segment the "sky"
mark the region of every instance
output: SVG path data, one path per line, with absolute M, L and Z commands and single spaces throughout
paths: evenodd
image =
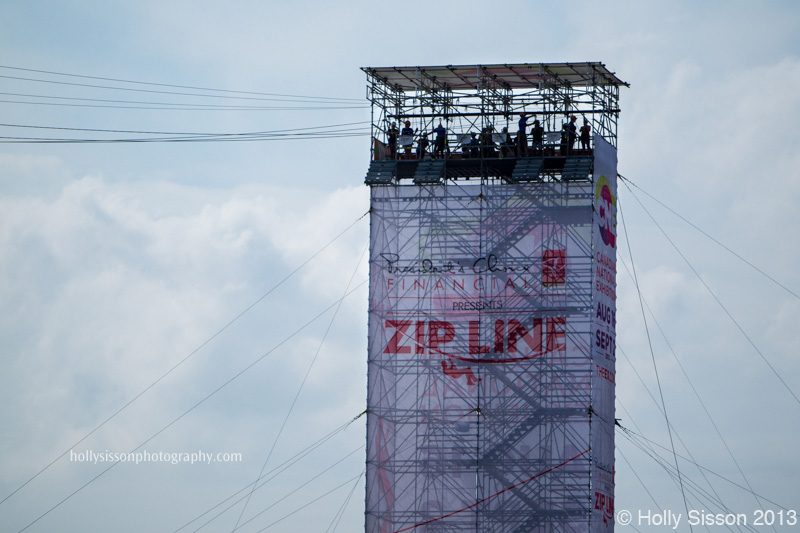
M 339 2 L 0 1 L 0 137 L 120 139 L 163 136 L 132 131 L 231 134 L 314 128 L 362 133 L 370 117 L 363 66 L 602 61 L 624 81 L 619 122 L 619 172 L 634 185 L 620 187 L 618 294 L 617 417 L 628 432 L 617 431 L 616 510 L 685 512 L 709 501 L 690 494 L 688 503 L 662 464 L 675 465 L 660 397 L 664 400 L 685 485 L 709 493 L 753 521 L 758 510 L 800 511 L 800 358 L 800 221 L 800 153 L 795 123 L 800 117 L 800 8 L 792 1 L 510 2 Z M 197 531 L 276 531 L 357 531 L 363 527 L 364 417 L 366 386 L 367 261 L 369 190 L 362 184 L 371 152 L 368 134 L 323 138 L 232 142 L 0 143 L 0 436 L 0 529 L 7 531 Z M 80 456 L 132 452 L 223 455 L 212 464 L 157 462 L 97 464 Z M 198 92 L 260 100 L 198 98 Z M 251 490 L 261 471 L 267 485 Z M 109 78 L 163 85 L 124 84 Z

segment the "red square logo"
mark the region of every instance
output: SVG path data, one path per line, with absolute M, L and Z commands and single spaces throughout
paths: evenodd
M 560 250 L 544 250 L 542 261 L 542 282 L 544 286 L 551 286 L 565 283 L 566 279 L 566 251 L 562 249 Z

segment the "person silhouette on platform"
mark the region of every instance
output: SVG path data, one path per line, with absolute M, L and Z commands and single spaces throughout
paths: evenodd
M 528 116 L 525 112 L 521 112 L 519 115 L 517 139 L 517 151 L 518 157 L 525 157 L 527 154 L 527 141 L 526 132 Z
M 417 159 L 421 160 L 425 158 L 427 154 L 427 149 L 429 144 L 428 137 L 428 132 L 423 132 L 420 136 L 417 146 Z
M 480 141 L 476 137 L 475 132 L 470 134 L 471 137 L 469 145 L 469 158 L 480 158 Z
M 510 134 L 507 127 L 504 127 L 501 134 L 503 139 L 500 149 L 501 149 L 501 157 L 512 157 L 514 154 L 514 145 Z
M 575 124 L 577 117 L 573 115 L 570 118 L 570 122 L 566 125 L 567 135 L 567 151 L 566 155 L 571 155 L 573 150 L 574 145 L 577 138 L 577 128 Z
M 591 128 L 587 119 L 584 117 L 583 121 L 583 125 L 580 129 L 580 138 L 581 146 L 582 150 L 589 150 L 590 146 Z
M 437 156 L 444 158 L 446 146 L 447 131 L 440 122 L 436 128 L 432 132 L 436 134 L 434 141 L 433 157 L 436 158 Z
M 389 155 L 390 159 L 396 159 L 397 149 L 397 141 L 399 132 L 396 126 L 396 122 L 392 122 L 390 127 L 387 131 L 387 142 L 389 150 Z
M 543 138 L 544 130 L 540 123 L 539 119 L 534 120 L 534 124 L 531 130 L 532 146 L 533 151 L 534 149 L 534 154 L 538 153 L 541 154 L 543 150 Z
M 412 147 L 414 131 L 411 127 L 410 121 L 406 120 L 402 129 L 400 133 L 405 153 L 406 159 L 410 158 Z

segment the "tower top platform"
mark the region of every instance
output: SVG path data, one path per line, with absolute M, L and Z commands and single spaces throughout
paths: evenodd
M 576 63 L 539 63 L 387 67 L 362 67 L 367 76 L 367 98 L 371 104 L 371 164 L 366 184 L 394 184 L 412 176 L 414 183 L 437 183 L 446 178 L 525 180 L 570 176 L 571 180 L 590 173 L 583 163 L 578 170 L 571 170 L 574 162 L 566 161 L 576 157 L 591 158 L 597 136 L 616 148 L 620 88 L 629 86 L 599 61 Z

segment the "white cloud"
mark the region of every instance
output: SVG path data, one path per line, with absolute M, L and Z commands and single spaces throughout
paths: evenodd
M 0 267 L 13 285 L 5 286 L 4 315 L 16 317 L 2 326 L 3 338 L 13 338 L 13 331 L 28 331 L 28 339 L 16 339 L 3 364 L 11 371 L 3 374 L 3 416 L 11 437 L 4 444 L 6 460 L 25 466 L 21 468 L 7 468 L 16 484 L 76 441 L 210 336 L 276 282 L 365 213 L 363 188 L 343 190 L 328 196 L 267 187 L 211 194 L 161 183 L 131 186 L 109 183 L 98 177 L 86 177 L 67 184 L 54 199 L 6 197 L 1 213 Z M 128 451 L 191 405 L 180 396 L 201 398 L 292 332 L 281 324 L 288 323 L 298 328 L 296 309 L 287 307 L 286 295 L 255 311 L 266 324 L 265 339 L 250 347 L 231 336 L 197 356 L 85 443 L 98 449 Z M 330 249 L 289 281 L 289 304 L 299 296 L 305 301 L 304 321 L 344 294 L 344 288 L 359 258 L 364 221 L 330 246 Z M 332 378 L 331 387 L 307 388 L 305 410 L 319 405 L 313 398 L 325 397 L 327 408 L 316 423 L 353 416 L 360 394 L 338 394 L 344 382 L 363 388 L 363 375 L 356 371 L 364 354 L 341 346 L 341 333 L 332 333 L 320 355 L 320 367 L 311 376 L 317 386 Z M 266 375 L 284 375 L 286 368 L 280 361 L 302 346 L 318 346 L 319 337 L 304 332 L 268 362 L 273 368 Z M 300 380 L 295 372 L 285 374 L 285 386 L 266 392 L 270 402 L 294 393 Z M 359 305 L 346 304 L 337 318 L 337 330 L 350 330 Z M 193 441 L 180 424 L 169 441 L 187 446 Z M 252 389 L 253 383 L 244 376 L 236 386 Z M 218 369 L 197 383 L 198 372 Z M 364 265 L 360 265 L 356 283 L 364 280 Z M 257 376 L 262 374 L 268 365 L 253 368 Z M 248 441 L 254 436 L 246 433 L 240 436 Z M 228 403 L 225 392 L 220 407 Z

